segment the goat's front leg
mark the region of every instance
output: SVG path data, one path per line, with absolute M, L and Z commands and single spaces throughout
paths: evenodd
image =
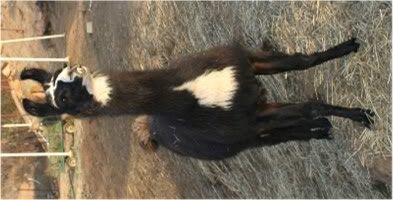
M 23 69 L 22 73 L 21 71 L 20 79 L 23 80 L 31 79 L 37 81 L 43 85 L 50 82 L 52 75 L 46 71 L 42 69 L 35 68 L 32 68 L 28 69 Z
M 344 56 L 352 52 L 357 52 L 359 47 L 359 43 L 357 43 L 355 38 L 352 39 L 342 43 L 334 47 L 322 52 L 319 52 L 308 55 L 297 53 L 293 55 L 286 55 L 282 53 L 267 52 L 263 51 L 250 53 L 249 58 L 254 67 L 254 74 L 272 74 L 296 70 L 304 70 L 315 66 L 330 60 Z

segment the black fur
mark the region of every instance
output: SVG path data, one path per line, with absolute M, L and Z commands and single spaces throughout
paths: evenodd
M 37 104 L 24 99 L 24 108 L 31 114 L 39 116 L 54 115 L 65 113 L 80 116 L 89 116 L 135 114 L 150 114 L 151 138 L 155 141 L 173 151 L 184 155 L 204 159 L 221 159 L 234 155 L 243 149 L 265 145 L 270 145 L 292 140 L 331 139 L 329 132 L 331 125 L 324 116 L 332 115 L 349 118 L 370 127 L 372 111 L 356 108 L 345 108 L 319 103 L 289 104 L 274 104 L 258 105 L 258 86 L 254 74 L 271 74 L 287 71 L 307 69 L 316 65 L 357 51 L 359 44 L 352 39 L 326 51 L 308 55 L 297 54 L 289 55 L 273 52 L 252 52 L 244 49 L 238 45 L 220 47 L 172 61 L 164 69 L 149 71 L 119 72 L 103 73 L 109 77 L 112 89 L 111 100 L 104 106 L 97 102 L 87 92 L 78 79 L 71 83 L 62 83 L 54 94 L 58 108 L 50 104 Z M 207 107 L 199 104 L 197 99 L 187 91 L 174 91 L 173 88 L 212 70 L 220 70 L 230 66 L 234 66 L 238 88 L 232 100 L 232 107 L 228 110 L 218 107 Z M 45 71 L 28 71 L 20 78 L 29 78 L 47 81 Z M 67 100 L 63 102 L 64 95 Z
M 20 79 L 22 80 L 33 79 L 37 81 L 42 84 L 49 83 L 52 76 L 51 74 L 42 69 L 35 68 L 31 68 L 29 69 L 25 69 L 21 72 Z

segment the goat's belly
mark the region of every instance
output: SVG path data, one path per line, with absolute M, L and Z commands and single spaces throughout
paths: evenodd
M 158 142 L 158 144 L 163 146 L 173 151 L 182 155 L 189 156 L 201 159 L 205 159 L 214 160 L 221 159 L 232 156 L 240 151 L 243 147 L 235 143 L 230 144 L 220 143 L 209 139 L 209 138 L 217 136 L 213 129 L 202 129 L 187 125 L 181 122 L 163 117 L 155 116 L 150 119 L 150 124 L 151 134 L 152 138 Z

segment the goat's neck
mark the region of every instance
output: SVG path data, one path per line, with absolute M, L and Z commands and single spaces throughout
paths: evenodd
M 176 78 L 174 78 L 172 73 L 168 70 L 157 70 L 155 71 L 141 71 L 131 72 L 111 73 L 107 75 L 107 83 L 102 85 L 107 85 L 111 89 L 105 91 L 110 91 L 109 99 L 103 107 L 102 112 L 105 112 L 109 114 L 153 114 L 172 113 L 180 111 L 180 107 L 186 102 L 181 100 L 186 97 L 174 92 L 173 88 L 176 84 Z M 105 80 L 105 77 L 100 79 Z

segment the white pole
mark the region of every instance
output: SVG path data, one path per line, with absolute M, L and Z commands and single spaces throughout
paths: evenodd
M 47 157 L 54 156 L 61 156 L 65 157 L 69 156 L 70 157 L 72 156 L 72 152 L 70 151 L 68 152 L 32 152 L 14 153 L 0 153 L 0 157 L 44 157 L 49 156 Z
M 24 61 L 41 62 L 69 62 L 69 57 L 61 58 L 35 58 L 17 57 L 0 57 L 0 61 Z
M 24 124 L 6 124 L 2 125 L 2 128 L 7 128 L 22 127 L 29 127 L 32 125 L 30 123 L 26 123 Z
M 55 38 L 60 38 L 65 36 L 65 34 L 58 34 L 54 35 L 42 36 L 34 37 L 22 38 L 18 39 L 4 40 L 0 41 L 0 44 L 12 43 L 19 42 L 29 41 L 40 40 Z

